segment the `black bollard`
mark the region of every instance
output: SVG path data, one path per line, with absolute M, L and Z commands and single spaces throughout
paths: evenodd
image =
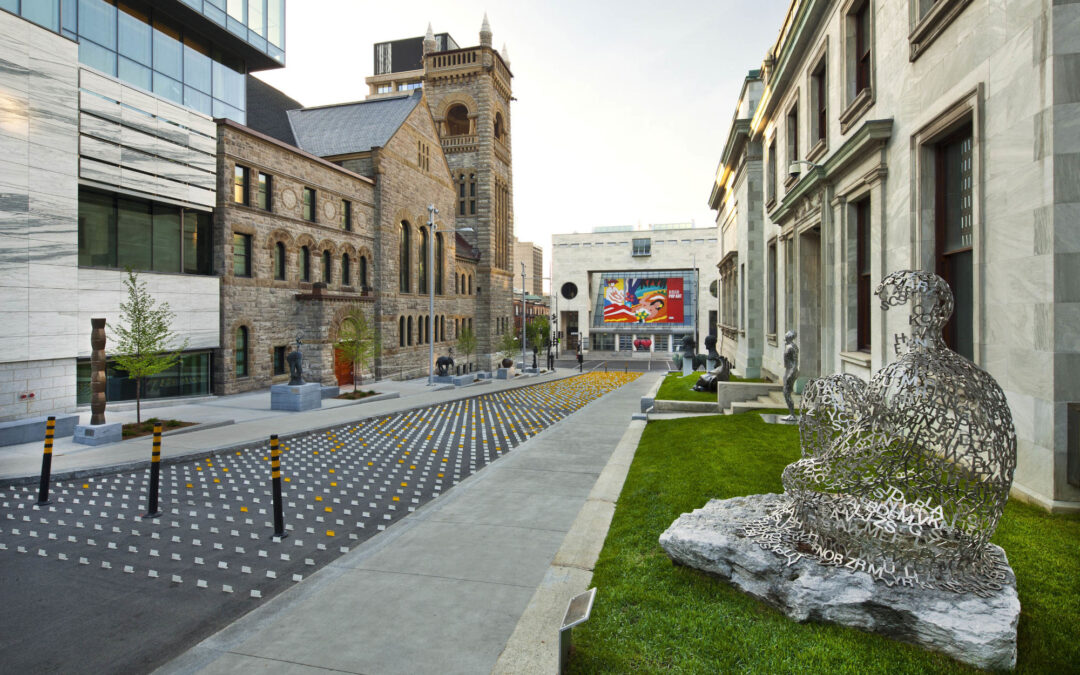
M 155 424 L 153 432 L 153 446 L 147 512 L 141 517 L 146 518 L 155 518 L 160 517 L 161 513 L 159 506 L 160 462 L 161 438 L 162 428 L 160 424 Z
M 47 423 L 42 464 L 42 468 L 39 487 L 39 498 L 36 506 L 44 506 L 50 504 L 49 495 L 49 487 L 51 471 L 51 466 L 53 442 L 55 427 L 55 416 L 48 416 Z
M 278 437 L 275 433 L 270 439 L 271 451 L 272 481 L 273 507 L 274 509 L 274 532 L 273 536 L 282 539 L 288 536 L 284 529 L 282 495 L 281 486 L 280 463 L 280 453 Z

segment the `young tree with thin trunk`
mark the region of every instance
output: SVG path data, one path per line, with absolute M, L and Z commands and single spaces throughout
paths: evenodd
M 477 345 L 477 340 L 472 330 L 467 327 L 463 327 L 458 334 L 457 345 L 459 352 L 466 354 L 467 363 L 470 367 L 471 372 L 471 355 L 475 352 Z
M 334 346 L 353 365 L 354 390 L 363 379 L 362 367 L 377 358 L 380 351 L 379 335 L 373 324 L 359 306 L 353 306 L 342 321 L 338 341 Z
M 127 293 L 127 301 L 120 304 L 120 322 L 112 327 L 113 337 L 116 344 L 114 358 L 116 365 L 127 372 L 129 378 L 136 381 L 137 421 L 141 423 L 141 397 L 146 379 L 170 368 L 178 362 L 181 353 L 188 345 L 187 338 L 180 342 L 170 326 L 175 317 L 167 302 L 157 303 L 147 289 L 145 282 L 139 281 L 136 273 L 128 269 L 128 276 L 124 283 Z M 172 343 L 177 343 L 175 350 L 169 351 Z

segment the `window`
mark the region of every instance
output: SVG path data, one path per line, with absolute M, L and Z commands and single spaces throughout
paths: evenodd
M 827 125 L 828 121 L 827 110 L 828 99 L 827 94 L 827 56 L 823 56 L 811 74 L 809 95 L 810 99 L 810 138 L 811 146 L 815 149 L 820 144 L 824 147 L 827 141 Z
M 798 119 L 798 102 L 796 101 L 792 106 L 788 112 L 786 120 L 787 161 L 789 164 L 800 159 L 799 150 Z
M 313 188 L 303 187 L 303 197 L 302 216 L 304 220 L 316 222 L 316 192 Z
M 322 257 L 322 282 L 328 285 L 331 283 L 332 278 L 331 259 L 331 252 L 328 250 L 324 250 Z
M 448 111 L 446 117 L 446 123 L 447 135 L 451 136 L 466 135 L 470 134 L 470 122 L 468 116 L 468 109 L 463 105 L 459 104 L 451 107 Z
M 284 375 L 287 371 L 287 362 L 286 358 L 287 350 L 287 346 L 274 346 L 273 363 L 273 375 Z
M 341 265 L 341 283 L 343 286 L 347 286 L 351 285 L 351 276 L 350 259 L 348 255 L 343 253 Z
M 420 169 L 424 171 L 430 171 L 430 147 L 422 141 L 418 141 L 418 147 L 417 164 Z
M 954 296 L 954 311 L 944 330 L 945 341 L 949 348 L 969 359 L 974 359 L 973 304 L 973 126 L 969 120 L 958 131 L 936 144 L 934 155 L 934 174 L 935 252 L 937 272 L 951 286 Z
M 347 231 L 352 231 L 352 218 L 351 201 L 342 199 L 341 216 L 341 228 Z
M 237 377 L 245 377 L 249 375 L 248 355 L 249 339 L 248 328 L 244 326 L 240 326 L 236 331 L 235 344 L 235 373 Z
M 739 298 L 739 329 L 744 332 L 746 328 L 745 308 L 746 310 L 746 282 L 745 263 L 740 266 L 738 274 L 738 282 L 741 284 Z
M 767 325 L 767 334 L 775 337 L 777 333 L 777 325 L 778 321 L 777 310 L 777 245 L 775 241 L 768 245 L 767 274 L 768 302 Z
M 870 4 L 869 0 L 853 13 L 855 34 L 855 96 L 870 87 L 871 48 L 870 15 Z
M 501 112 L 496 112 L 493 128 L 495 138 L 501 142 L 505 142 L 505 132 L 506 134 L 505 124 Z
M 379 85 L 377 88 L 377 93 L 392 93 L 393 90 L 392 85 L 387 84 L 385 85 Z M 388 47 L 390 45 L 384 45 Z
M 412 82 L 410 83 L 402 83 L 398 85 L 398 91 L 411 91 L 417 89 L 422 88 L 422 82 Z
M 275 280 L 286 280 L 286 250 L 283 242 L 276 242 L 274 249 L 274 276 Z
M 564 299 L 571 300 L 575 298 L 578 292 L 577 285 L 571 282 L 565 282 L 561 288 L 561 294 Z
M 435 242 L 435 276 L 434 280 L 435 284 L 435 293 L 439 295 L 443 295 L 444 260 L 444 252 L 443 237 L 442 233 L 436 233 Z
M 406 332 L 405 317 L 401 316 L 399 319 L 399 347 L 403 347 L 406 346 Z
M 303 282 L 311 282 L 311 273 L 310 266 L 311 262 L 310 257 L 310 249 L 306 246 L 301 247 L 301 253 L 299 263 L 300 280 Z
M 632 241 L 632 256 L 647 256 L 651 255 L 651 238 L 634 238 Z
M 251 277 L 251 235 L 238 233 L 233 233 L 233 272 L 234 276 L 243 277 Z
M 418 277 L 418 292 L 427 293 L 429 289 L 428 280 L 429 238 L 428 227 L 421 226 L 419 229 L 420 237 L 420 245 L 418 265 L 419 274 Z
M 870 321 L 871 301 L 871 270 L 870 231 L 870 199 L 865 199 L 854 204 L 856 235 L 856 278 L 857 290 L 856 294 L 857 310 L 857 350 L 870 352 L 871 338 L 871 325 Z
M 234 184 L 233 199 L 235 203 L 246 205 L 250 203 L 249 194 L 250 196 L 250 186 L 249 182 L 250 178 L 250 172 L 248 168 L 238 165 L 234 165 Z
M 171 367 L 147 379 L 141 391 L 141 396 L 144 401 L 148 399 L 183 396 L 209 395 L 211 391 L 212 353 L 207 351 L 181 353 L 177 362 Z M 118 367 L 112 358 L 106 361 L 106 373 L 105 390 L 108 401 L 136 400 L 136 382 L 129 377 L 127 371 Z M 76 402 L 81 405 L 89 404 L 91 395 L 91 364 L 88 358 L 78 360 L 76 366 Z
M 369 288 L 368 281 L 368 274 L 367 270 L 368 266 L 366 256 L 361 255 L 359 263 L 359 282 L 361 290 L 365 291 Z
M 268 211 L 272 211 L 272 179 L 270 175 L 265 173 L 259 172 L 257 178 L 257 204 L 258 208 Z
M 777 174 L 776 157 L 776 144 L 775 139 L 769 144 L 767 164 L 766 189 L 766 199 L 767 203 L 773 203 L 776 199 L 776 178 Z
M 406 332 L 407 340 L 407 345 L 412 347 L 413 343 L 413 317 L 409 316 L 407 319 L 407 334 Z
M 406 222 L 402 220 L 399 230 L 399 291 L 405 293 L 410 292 L 411 284 L 410 272 L 411 258 L 410 225 Z
M 911 30 L 909 34 L 910 50 L 909 59 L 914 61 L 943 33 L 957 16 L 970 4 L 970 0 L 909 0 L 911 5 Z

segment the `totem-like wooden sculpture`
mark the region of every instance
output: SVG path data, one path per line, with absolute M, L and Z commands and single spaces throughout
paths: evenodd
M 91 360 L 91 407 L 92 415 L 90 423 L 94 425 L 105 424 L 106 392 L 106 362 L 105 347 L 106 343 L 105 318 L 92 318 L 91 345 L 92 349 Z

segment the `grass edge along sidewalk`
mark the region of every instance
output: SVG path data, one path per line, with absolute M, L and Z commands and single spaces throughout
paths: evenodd
M 599 592 L 590 620 L 575 630 L 570 673 L 626 672 L 877 673 L 976 672 L 940 654 L 842 626 L 814 623 L 798 624 L 766 605 L 697 570 L 673 565 L 658 543 L 659 536 L 680 514 L 702 507 L 709 499 L 782 491 L 780 477 L 783 466 L 799 458 L 798 427 L 764 424 L 757 414 L 649 422 L 639 445 L 592 579 Z M 1018 673 L 1076 673 L 1080 650 L 1075 631 L 1080 622 L 1080 515 L 1051 515 L 1020 502 L 1009 501 L 993 541 L 1003 547 L 1016 574 L 1022 611 L 1018 627 Z

